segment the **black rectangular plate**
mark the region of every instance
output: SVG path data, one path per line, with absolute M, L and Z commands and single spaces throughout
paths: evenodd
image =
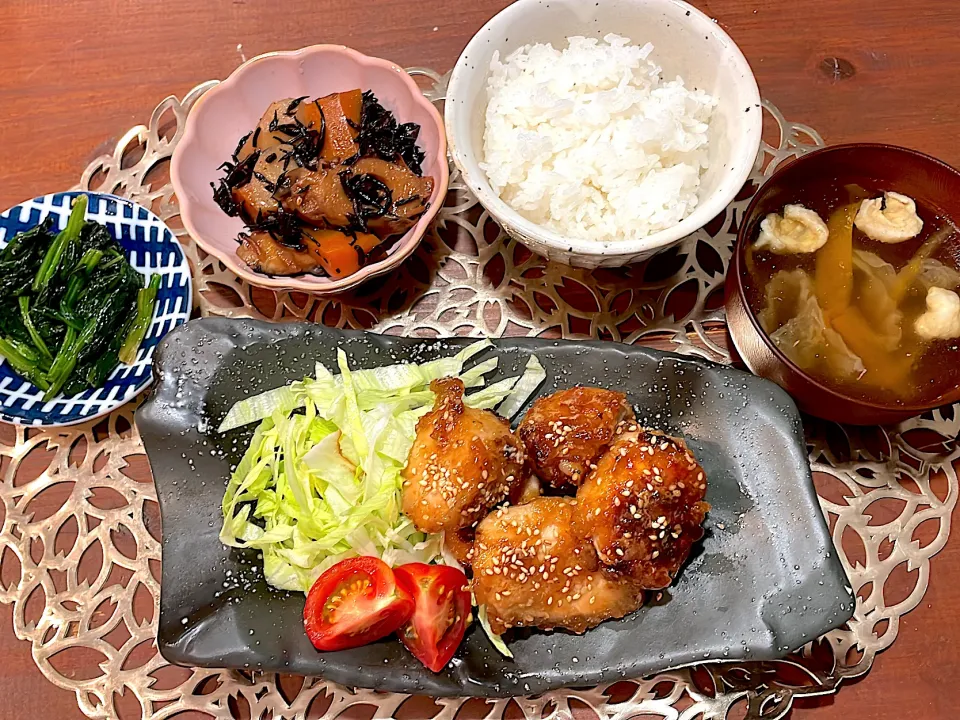
M 228 408 L 239 399 L 313 374 L 315 360 L 335 368 L 337 347 L 343 347 L 354 367 L 372 367 L 406 360 L 421 361 L 452 354 L 471 339 L 426 340 L 397 338 L 307 324 L 276 324 L 245 320 L 205 319 L 190 322 L 168 335 L 158 348 L 153 396 L 137 411 L 137 424 L 147 450 L 158 491 L 163 525 L 163 557 L 158 645 L 164 658 L 182 665 L 270 670 L 320 676 L 345 685 L 435 696 L 510 696 L 636 677 L 687 664 L 711 660 L 776 660 L 851 618 L 855 602 L 824 522 L 811 478 L 800 417 L 792 400 L 777 386 L 747 374 L 702 360 L 613 343 L 509 339 L 494 340 L 501 363 L 494 379 L 519 373 L 531 352 L 536 354 L 549 374 L 540 395 L 581 383 L 627 392 L 642 423 L 685 438 L 708 475 L 709 514 L 704 538 L 672 587 L 656 600 L 621 621 L 608 621 L 580 636 L 565 632 L 526 631 L 508 639 L 515 659 L 502 658 L 474 624 L 451 665 L 439 675 L 426 670 L 393 638 L 345 652 L 319 653 L 311 646 L 302 629 L 303 595 L 272 590 L 264 581 L 255 552 L 232 550 L 220 544 L 221 498 L 233 464 L 239 461 L 252 427 L 219 435 L 215 430 Z

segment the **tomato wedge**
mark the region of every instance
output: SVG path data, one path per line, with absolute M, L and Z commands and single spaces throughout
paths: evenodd
M 459 569 L 443 565 L 429 565 L 421 563 L 409 563 L 394 569 L 398 586 L 412 596 L 415 606 L 412 617 L 398 632 L 401 642 L 432 672 L 440 672 L 448 663 L 459 646 L 465 632 L 471 609 L 471 598 L 467 586 L 467 578 Z
M 406 590 L 398 586 L 393 570 L 380 559 L 373 557 L 358 557 L 341 561 L 323 573 L 312 586 L 307 596 L 304 612 L 304 624 L 307 635 L 317 649 L 323 651 L 341 650 L 361 646 L 389 635 L 410 619 L 414 609 L 414 601 Z

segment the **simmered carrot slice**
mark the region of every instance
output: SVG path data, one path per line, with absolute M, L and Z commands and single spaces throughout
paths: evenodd
M 323 113 L 325 132 L 324 141 L 320 156 L 325 161 L 337 161 L 352 157 L 357 151 L 356 138 L 361 117 L 362 103 L 362 92 L 358 89 L 340 93 L 335 93 L 316 100 Z
M 346 277 L 358 271 L 365 262 L 367 254 L 375 248 L 382 241 L 374 235 L 366 233 L 356 233 L 355 238 L 336 230 L 304 228 L 304 234 L 316 244 L 312 250 L 318 258 L 321 265 L 330 277 L 336 279 Z

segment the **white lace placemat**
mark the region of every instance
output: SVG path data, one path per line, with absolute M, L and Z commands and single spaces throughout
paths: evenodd
M 157 499 L 133 420 L 133 403 L 103 421 L 52 432 L 0 426 L 0 601 L 14 604 L 14 633 L 30 644 L 38 668 L 53 684 L 75 691 L 80 709 L 92 718 L 167 718 L 189 709 L 218 718 L 338 718 L 346 709 L 366 705 L 361 717 L 503 717 L 511 703 L 529 719 L 559 720 L 586 706 L 604 720 L 622 720 L 639 715 L 666 718 L 726 718 L 735 704 L 746 705 L 746 718 L 772 720 L 788 713 L 794 698 L 835 692 L 843 680 L 867 673 L 878 653 L 896 640 L 899 618 L 916 607 L 927 589 L 931 557 L 944 547 L 957 498 L 956 443 L 960 422 L 956 407 L 891 428 L 849 428 L 809 421 L 810 458 L 837 548 L 859 599 L 852 622 L 781 662 L 714 664 L 611 685 L 499 701 L 437 700 L 353 690 L 317 679 L 170 666 L 155 652 L 160 557 Z M 200 314 L 314 321 L 404 335 L 541 335 L 576 338 L 591 337 L 630 343 L 666 338 L 676 351 L 729 361 L 723 346 L 714 341 L 723 326 L 722 289 L 738 222 L 753 192 L 777 164 L 824 143 L 812 128 L 786 121 L 775 107 L 765 102 L 766 127 L 778 136 L 765 143 L 747 189 L 722 215 L 672 250 L 645 264 L 617 270 L 586 271 L 548 263 L 503 235 L 453 171 L 448 202 L 416 255 L 385 280 L 332 299 L 254 289 L 197 248 L 182 229 L 167 167 L 190 107 L 213 83 L 204 83 L 181 99 L 167 97 L 145 125 L 132 128 L 111 155 L 98 158 L 84 173 L 79 187 L 116 192 L 153 209 L 180 236 L 192 265 Z M 446 80 L 430 70 L 412 69 L 431 100 L 442 102 Z M 917 578 L 911 589 L 883 592 L 896 567 L 909 570 Z

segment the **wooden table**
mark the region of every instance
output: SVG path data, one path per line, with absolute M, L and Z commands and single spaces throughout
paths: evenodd
M 73 0 L 4 0 L 4 36 L 0 59 L 0 100 L 4 106 L 0 130 L 0 207 L 73 185 L 88 162 L 107 149 L 131 126 L 145 121 L 158 101 L 170 93 L 181 95 L 202 80 L 225 77 L 240 61 L 263 52 L 326 42 L 342 43 L 404 65 L 449 69 L 465 43 L 486 19 L 506 4 L 503 0 L 423 3 L 406 0 L 286 0 L 280 4 L 244 0 L 128 0 L 106 4 Z M 704 0 L 697 4 L 726 28 L 751 60 L 763 93 L 790 119 L 812 124 L 831 143 L 860 140 L 891 142 L 913 147 L 960 166 L 960 114 L 958 110 L 960 5 L 953 0 L 882 4 L 866 0 L 790 0 Z M 920 608 L 902 620 L 897 643 L 878 659 L 871 674 L 831 698 L 799 704 L 794 717 L 827 720 L 846 718 L 953 718 L 958 701 L 951 692 L 960 685 L 960 622 L 954 609 L 960 602 L 960 542 L 952 541 L 933 562 L 929 591 Z M 10 607 L 0 605 L 0 718 L 41 717 L 82 718 L 72 694 L 54 687 L 36 671 L 28 646 L 12 636 Z

